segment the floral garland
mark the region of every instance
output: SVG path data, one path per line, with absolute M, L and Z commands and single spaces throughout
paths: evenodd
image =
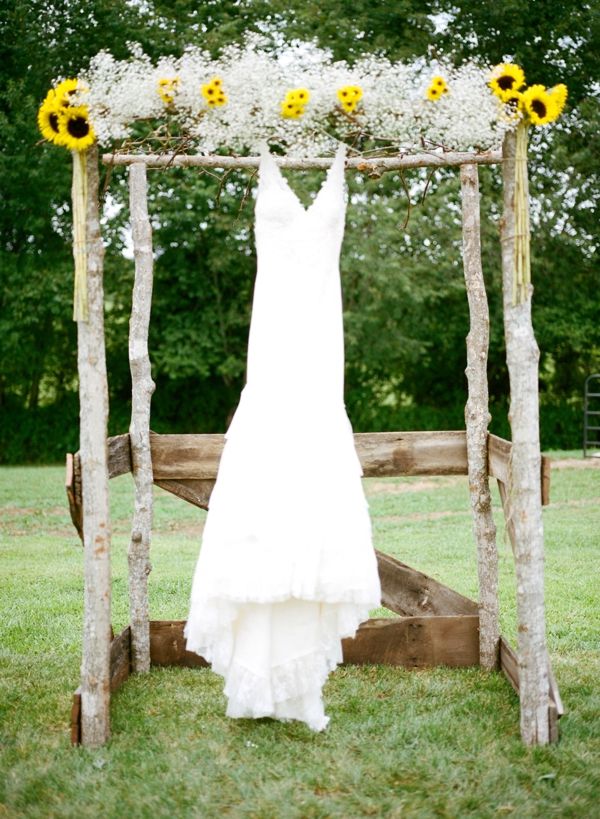
M 179 142 L 203 154 L 225 149 L 240 153 L 256 153 L 263 139 L 294 156 L 327 155 L 342 140 L 362 154 L 400 153 L 426 149 L 459 150 L 486 150 L 501 145 L 504 134 L 522 121 L 542 126 L 556 119 L 566 103 L 566 87 L 561 84 L 550 90 L 538 84 L 523 90 L 524 74 L 520 67 L 505 63 L 492 70 L 469 61 L 457 68 L 446 61 L 395 63 L 378 56 L 364 56 L 354 65 L 332 60 L 328 52 L 312 44 L 296 43 L 272 55 L 259 36 L 249 36 L 244 44 L 227 46 L 217 60 L 197 48 L 187 48 L 180 59 L 161 58 L 155 66 L 136 44 L 131 46 L 132 58 L 118 61 L 108 51 L 97 54 L 79 78 L 66 80 L 50 91 L 39 111 L 40 130 L 47 140 L 73 150 L 83 150 L 96 140 L 105 147 L 129 140 L 155 141 L 168 151 Z
M 525 88 L 525 72 L 516 64 L 502 63 L 491 70 L 470 61 L 457 68 L 446 62 L 393 63 L 383 57 L 365 56 L 352 67 L 342 61 L 332 62 L 330 54 L 312 44 L 298 43 L 272 55 L 261 38 L 252 34 L 243 45 L 229 45 L 217 61 L 197 48 L 187 48 L 180 59 L 162 58 L 155 66 L 136 44 L 131 46 L 132 58 L 118 61 L 108 52 L 100 52 L 80 78 L 63 80 L 49 91 L 38 112 L 38 123 L 44 139 L 73 151 L 73 193 L 75 277 L 74 319 L 86 321 L 88 317 L 85 244 L 86 150 L 97 141 L 103 147 L 120 142 L 119 150 L 128 150 L 127 140 L 135 139 L 133 150 L 182 148 L 209 154 L 221 149 L 256 153 L 264 140 L 293 156 L 326 155 L 342 140 L 361 154 L 406 153 L 417 150 L 482 150 L 499 147 L 506 132 L 517 129 L 513 303 L 523 302 L 530 291 L 529 223 L 526 176 L 528 126 L 544 126 L 559 117 L 567 101 L 567 87 L 562 83 L 549 90 L 538 84 Z

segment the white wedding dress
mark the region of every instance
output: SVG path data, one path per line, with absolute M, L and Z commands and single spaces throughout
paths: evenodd
M 342 660 L 341 637 L 352 636 L 371 608 L 380 606 L 380 588 L 368 509 L 361 482 L 362 473 L 343 399 L 344 353 L 339 258 L 345 219 L 344 167 L 345 151 L 341 146 L 314 203 L 306 210 L 288 185 L 266 147 L 261 156 L 255 226 L 258 265 L 249 340 L 247 382 L 228 432 L 204 529 L 202 545 L 194 576 L 189 616 L 185 629 L 188 650 L 201 654 L 224 679 L 228 716 L 299 719 L 316 731 L 326 728 L 321 689 L 329 673 Z

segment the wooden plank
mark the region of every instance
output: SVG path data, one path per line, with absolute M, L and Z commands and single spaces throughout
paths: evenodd
M 70 718 L 70 740 L 72 745 L 81 745 L 81 687 L 78 687 L 73 695 Z
M 549 742 L 557 742 L 559 738 L 559 732 L 558 721 L 564 713 L 564 709 L 556 681 L 548 658 L 549 678 L 548 713 Z M 500 640 L 500 661 L 502 670 L 515 692 L 520 696 L 519 679 L 519 665 L 516 653 L 503 636 Z
M 376 550 L 379 574 L 382 590 L 382 605 L 394 612 L 403 616 L 442 615 L 478 615 L 478 604 L 448 587 L 392 557 Z
M 551 460 L 548 456 L 541 455 L 541 481 L 542 505 L 545 506 L 550 504 L 551 466 Z
M 132 466 L 129 433 L 111 437 L 107 440 L 108 448 L 108 458 L 109 478 L 113 478 L 132 471 Z
M 548 660 L 550 696 L 556 706 L 557 717 L 560 718 L 564 713 L 564 708 L 560 694 L 553 671 L 550 665 L 550 661 Z
M 131 628 L 127 625 L 120 634 L 112 639 L 110 653 L 110 687 L 111 693 L 115 691 L 129 678 L 131 671 Z
M 479 664 L 479 619 L 477 615 L 461 615 L 457 616 L 438 616 L 370 619 L 361 625 L 355 637 L 343 640 L 344 664 L 364 664 L 368 663 L 401 666 L 409 668 L 424 668 L 438 666 L 460 667 L 475 666 Z
M 186 651 L 183 632 L 186 620 L 176 621 L 150 621 L 150 649 L 151 665 L 166 666 L 171 665 L 193 667 L 206 667 L 210 664 L 204 659 L 195 653 Z
M 500 666 L 502 671 L 517 694 L 519 694 L 519 673 L 518 660 L 516 654 L 504 637 L 500 637 Z
M 413 475 L 467 475 L 466 436 L 464 431 L 435 431 L 431 432 L 405 432 L 359 433 L 354 436 L 356 449 L 362 465 L 365 477 Z M 211 434 L 199 435 L 163 435 L 151 434 L 151 442 L 154 477 L 156 481 L 171 480 L 206 480 L 216 478 L 220 458 L 224 443 L 224 436 Z
M 490 433 L 488 435 L 488 472 L 490 476 L 501 481 L 506 485 L 508 484 L 508 468 L 512 446 L 511 442 Z
M 155 480 L 154 484 L 195 506 L 206 510 L 216 481 L 212 479 L 203 480 L 186 479 L 182 480 Z
M 72 453 L 67 453 L 66 458 L 66 467 L 65 488 L 67 496 L 71 520 L 80 538 L 83 544 L 83 512 L 80 497 L 78 500 L 75 483 L 74 458 Z

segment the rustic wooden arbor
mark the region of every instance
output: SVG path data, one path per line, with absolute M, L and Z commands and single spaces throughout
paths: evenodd
M 400 616 L 363 623 L 355 639 L 344 641 L 344 659 L 351 663 L 377 662 L 411 667 L 480 665 L 489 670 L 501 667 L 520 697 L 522 740 L 527 744 L 544 744 L 558 738 L 557 720 L 563 709 L 550 669 L 545 640 L 542 504 L 548 502 L 549 462 L 539 454 L 538 351 L 531 322 L 531 286 L 523 303 L 513 304 L 515 225 L 515 134 L 506 136 L 502 152 L 425 154 L 374 159 L 349 159 L 346 167 L 369 173 L 427 166 L 460 167 L 462 198 L 464 272 L 470 312 L 470 329 L 467 339 L 468 399 L 465 412 L 466 432 L 392 432 L 355 435 L 355 442 L 365 475 L 468 475 L 478 562 L 479 602 L 470 600 L 391 557 L 378 553 L 383 604 Z M 116 155 L 103 156 L 105 164 L 129 165 L 130 203 L 135 259 L 135 273 L 129 347 L 133 392 L 130 433 L 107 439 L 108 406 L 103 323 L 102 248 L 98 207 L 98 156 L 93 148 L 86 159 L 88 176 L 86 230 L 89 320 L 78 322 L 78 360 L 81 413 L 80 453 L 67 456 L 67 491 L 73 521 L 83 539 L 85 585 L 82 678 L 72 708 L 72 741 L 99 747 L 110 737 L 109 696 L 132 672 L 146 672 L 152 664 L 206 665 L 202 659 L 184 650 L 183 621 L 149 621 L 147 591 L 153 483 L 199 507 L 207 508 L 223 444 L 222 435 L 154 435 L 149 428 L 152 383 L 147 343 L 152 291 L 152 239 L 147 207 L 146 168 L 167 167 L 255 168 L 257 157 Z M 501 229 L 505 336 L 511 393 L 510 418 L 513 444 L 489 434 L 487 367 L 489 314 L 481 266 L 478 164 L 503 163 L 504 207 Z M 131 471 L 135 482 L 135 505 L 129 554 L 130 625 L 115 638 L 111 628 L 109 478 Z M 518 624 L 518 654 L 499 634 L 496 536 L 488 477 L 497 479 L 516 565 Z M 280 160 L 286 168 L 327 168 L 330 159 Z

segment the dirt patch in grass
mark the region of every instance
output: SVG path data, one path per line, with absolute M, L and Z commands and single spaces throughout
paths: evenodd
M 552 459 L 551 460 L 551 469 L 600 469 L 600 457 L 591 457 L 587 458 Z
M 381 481 L 366 484 L 365 489 L 367 495 L 384 493 L 387 494 L 397 494 L 426 491 L 431 491 L 443 487 L 452 486 L 457 484 L 466 479 L 466 476 L 445 476 L 432 479 L 416 479 L 409 482 L 396 483 Z

